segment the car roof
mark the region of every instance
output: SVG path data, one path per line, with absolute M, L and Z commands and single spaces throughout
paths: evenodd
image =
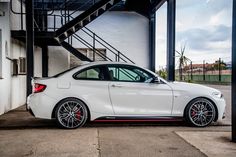
M 64 74 L 66 75 L 70 75 L 76 72 L 76 71 L 84 69 L 92 66 L 103 65 L 125 65 L 136 66 L 136 67 L 144 69 L 150 73 L 154 75 L 156 75 L 155 73 L 145 68 L 143 68 L 135 64 L 123 62 L 119 62 L 103 61 L 99 61 L 91 62 L 83 61 L 82 64 L 76 67 L 72 68 L 72 69 L 65 73 L 63 73 L 64 76 Z M 60 76 L 62 75 L 57 75 Z
M 92 65 L 102 65 L 106 64 L 109 65 L 107 64 L 112 65 L 110 64 L 118 65 L 116 64 L 123 65 L 135 65 L 135 64 L 123 62 L 119 62 L 105 61 L 96 61 L 94 62 L 84 62 L 80 65 L 94 66 Z

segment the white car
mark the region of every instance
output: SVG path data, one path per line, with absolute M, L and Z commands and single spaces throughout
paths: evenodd
M 75 128 L 83 126 L 88 121 L 160 121 L 185 120 L 190 124 L 194 126 L 203 127 L 208 125 L 214 121 L 221 120 L 224 116 L 224 112 L 226 104 L 221 92 L 215 89 L 200 85 L 180 82 L 168 82 L 149 70 L 131 64 L 112 62 L 90 62 L 82 65 L 59 74 L 53 77 L 47 78 L 32 79 L 33 93 L 27 98 L 27 107 L 35 117 L 40 118 L 51 119 L 55 118 L 60 126 L 66 128 Z

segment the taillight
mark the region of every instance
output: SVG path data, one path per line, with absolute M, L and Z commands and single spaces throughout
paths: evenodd
M 46 85 L 41 84 L 37 83 L 34 84 L 33 92 L 36 93 L 43 92 L 45 90 L 46 86 Z

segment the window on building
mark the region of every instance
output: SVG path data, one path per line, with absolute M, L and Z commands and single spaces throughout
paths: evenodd
M 19 69 L 18 67 L 19 71 L 19 74 L 26 74 L 26 58 L 24 57 L 20 57 L 19 60 Z
M 18 75 L 18 60 L 17 59 L 13 59 L 12 62 L 12 75 L 14 76 Z
M 102 55 L 98 55 L 98 53 L 95 53 L 94 55 L 93 50 L 86 48 L 78 48 L 80 49 L 76 49 L 84 55 L 88 57 L 89 59 L 93 60 L 93 56 L 96 62 L 97 61 L 104 61 L 104 59 L 100 56 L 106 56 L 106 49 L 100 48 L 98 48 L 98 49 L 101 54 Z M 82 62 L 76 57 L 72 54 L 70 54 L 70 68 L 80 65 L 81 65 Z

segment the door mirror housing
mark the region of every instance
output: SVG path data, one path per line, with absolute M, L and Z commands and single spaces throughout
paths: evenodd
M 152 83 L 160 83 L 161 82 L 159 77 L 154 77 L 152 81 Z

